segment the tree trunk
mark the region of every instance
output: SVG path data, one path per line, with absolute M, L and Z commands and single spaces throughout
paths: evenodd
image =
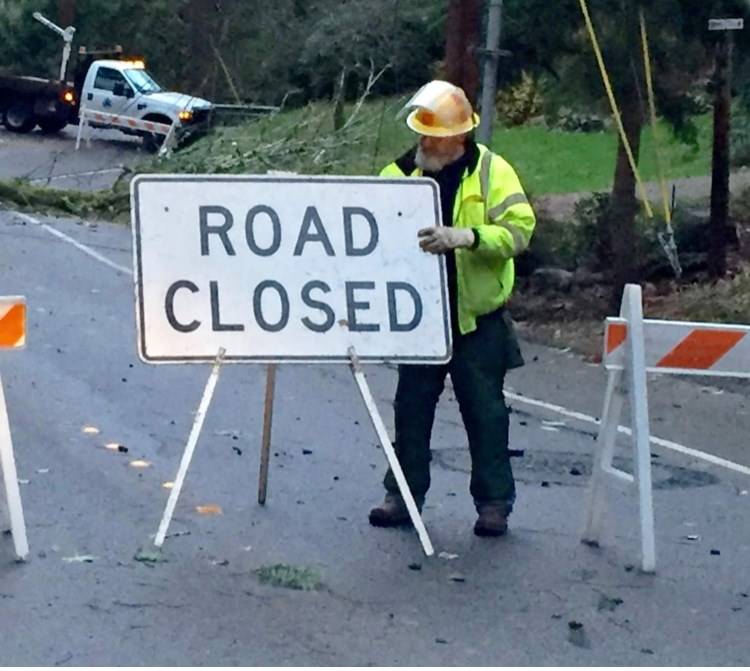
M 76 16 L 76 0 L 58 0 L 58 25 L 64 28 L 66 28 L 75 24 Z
M 448 14 L 446 25 L 446 39 L 445 62 L 446 79 L 464 90 L 472 105 L 476 106 L 480 78 L 479 65 L 476 51 L 480 44 L 482 20 L 481 9 L 482 3 L 478 0 L 449 0 Z
M 211 46 L 211 42 L 219 32 L 221 16 L 217 10 L 221 5 L 214 0 L 189 0 L 184 11 L 184 17 L 188 39 L 190 57 L 189 62 L 190 66 L 184 69 L 184 78 L 187 91 L 192 95 L 207 96 L 212 88 L 212 74 L 215 81 L 217 69 L 216 56 Z
M 609 215 L 603 219 L 605 248 L 609 247 L 613 283 L 612 308 L 619 308 L 622 292 L 625 284 L 639 281 L 640 262 L 635 220 L 639 205 L 636 195 L 636 181 L 628 159 L 624 144 L 621 138 L 618 144 L 617 160 L 610 203 Z M 631 91 L 629 95 L 622 97 L 621 113 L 626 135 L 630 144 L 637 165 L 638 162 L 643 120 L 636 91 Z
M 726 251 L 730 236 L 729 211 L 730 144 L 729 139 L 730 130 L 731 100 L 730 80 L 731 76 L 731 35 L 725 34 L 720 37 L 716 50 L 714 82 L 715 89 L 714 112 L 714 132 L 713 147 L 711 203 L 709 261 L 709 270 L 712 277 L 717 278 L 723 277 L 726 272 Z

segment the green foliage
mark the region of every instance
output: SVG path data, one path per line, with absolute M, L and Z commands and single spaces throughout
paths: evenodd
M 564 107 L 559 109 L 553 117 L 547 119 L 547 123 L 552 127 L 563 131 L 588 133 L 605 131 L 606 125 L 605 121 L 599 114 L 577 111 Z
M 738 167 L 745 167 L 750 166 L 750 107 L 738 104 L 734 108 L 733 112 L 730 141 L 731 143 L 731 161 L 733 166 Z
M 540 114 L 542 106 L 542 96 L 536 79 L 527 72 L 523 72 L 520 81 L 506 88 L 498 93 L 496 99 L 496 109 L 498 117 L 505 126 L 513 127 L 522 125 Z

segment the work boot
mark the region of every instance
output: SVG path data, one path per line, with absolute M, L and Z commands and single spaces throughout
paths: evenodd
M 474 531 L 475 535 L 483 537 L 492 537 L 504 535 L 507 531 L 507 506 L 503 503 L 485 503 L 476 505 L 478 514 L 478 518 L 474 526 Z
M 407 507 L 400 494 L 386 493 L 383 503 L 372 509 L 369 514 L 369 521 L 372 526 L 379 527 L 387 527 L 410 526 L 411 522 Z M 417 501 L 418 508 L 421 510 L 421 504 Z

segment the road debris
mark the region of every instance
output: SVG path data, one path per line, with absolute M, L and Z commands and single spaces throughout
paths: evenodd
M 451 553 L 445 551 L 441 551 L 438 555 L 438 557 L 444 559 L 448 560 L 452 560 L 457 559 L 459 555 Z
M 200 505 L 196 506 L 196 511 L 201 515 L 211 516 L 212 515 L 220 515 L 224 513 L 220 505 L 214 504 L 208 504 L 206 505 Z
M 586 635 L 583 623 L 575 621 L 569 621 L 568 626 L 569 631 L 568 634 L 568 639 L 570 643 L 578 647 L 585 648 L 590 648 L 590 644 Z
M 150 564 L 167 562 L 167 560 L 160 549 L 151 548 L 147 549 L 139 548 L 134 556 L 134 560 L 140 562 Z
M 67 563 L 92 563 L 98 558 L 90 555 L 77 555 L 75 556 L 67 557 L 63 557 L 62 560 Z
M 601 594 L 599 600 L 597 607 L 597 611 L 606 611 L 611 612 L 624 603 L 622 599 L 617 597 L 609 597 L 605 594 Z
M 319 573 L 314 569 L 284 564 L 276 564 L 261 567 L 255 570 L 261 583 L 273 586 L 296 590 L 307 591 L 313 591 L 318 589 L 321 585 L 321 579 Z

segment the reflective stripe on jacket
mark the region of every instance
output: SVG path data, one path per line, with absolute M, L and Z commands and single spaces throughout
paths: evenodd
M 512 292 L 515 276 L 513 258 L 523 252 L 529 245 L 535 225 L 535 216 L 514 170 L 506 161 L 479 143 L 480 158 L 473 172 L 465 171 L 453 206 L 453 227 L 474 228 L 479 237 L 479 244 L 473 249 L 456 249 L 458 320 L 461 335 L 476 330 L 476 319 L 497 309 L 506 303 Z M 423 171 L 417 167 L 410 175 L 405 175 L 395 162 L 385 167 L 380 174 L 384 177 L 398 177 L 421 176 Z

